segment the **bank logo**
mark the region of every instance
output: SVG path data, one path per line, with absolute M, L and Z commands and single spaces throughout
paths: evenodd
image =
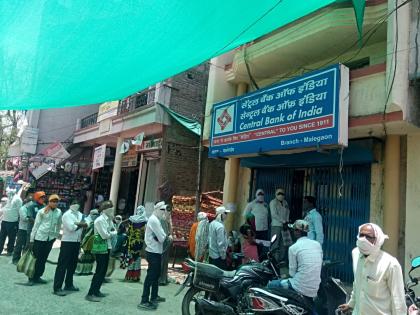
M 215 128 L 215 134 L 224 133 L 233 131 L 234 121 L 234 108 L 233 104 L 232 104 L 227 107 L 217 109 L 215 113 L 216 117 Z

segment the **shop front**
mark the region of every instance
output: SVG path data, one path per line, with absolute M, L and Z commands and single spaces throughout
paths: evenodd
M 251 181 L 249 198 L 252 199 L 257 189 L 263 189 L 265 193 L 265 201 L 268 203 L 275 198 L 275 188 L 283 188 L 285 192 L 285 198 L 289 205 L 290 211 L 290 223 L 304 217 L 303 204 L 303 197 L 309 195 L 317 197 L 317 209 L 322 215 L 325 240 L 323 246 L 325 259 L 336 260 L 343 262 L 341 266 L 335 268 L 334 275 L 347 282 L 352 280 L 352 262 L 350 253 L 355 246 L 355 238 L 358 226 L 369 221 L 370 213 L 371 187 L 371 165 L 375 162 L 373 156 L 374 146 L 379 144 L 376 140 L 368 139 L 369 140 L 350 141 L 348 146 L 341 155 L 341 150 L 331 150 L 327 152 L 310 152 L 262 157 L 241 158 L 240 166 L 251 169 Z
M 301 77 L 265 88 L 213 105 L 209 156 L 217 158 L 227 158 L 224 194 L 224 202 L 230 204 L 235 210 L 230 227 L 237 229 L 244 221 L 242 213 L 246 203 L 254 199 L 256 190 L 262 188 L 265 192 L 265 202 L 269 203 L 273 199 L 276 188 L 283 188 L 290 208 L 290 221 L 303 218 L 303 196 L 312 195 L 318 200 L 316 205 L 323 218 L 324 240 L 323 247 L 325 259 L 337 260 L 343 263 L 334 269 L 332 274 L 349 283 L 352 279 L 351 251 L 355 246 L 355 238 L 358 226 L 370 219 L 371 193 L 371 167 L 374 162 L 374 150 L 377 143 L 372 139 L 348 141 L 349 72 L 347 68 L 341 65 L 335 65 L 327 68 L 309 73 Z

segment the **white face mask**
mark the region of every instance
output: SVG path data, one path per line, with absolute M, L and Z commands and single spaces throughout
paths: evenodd
M 80 205 L 76 204 L 74 204 L 70 206 L 70 210 L 74 211 L 75 212 L 79 211 L 80 207 Z
M 110 218 L 113 219 L 114 217 L 114 210 L 113 208 L 109 208 L 102 211 Z
M 375 245 L 373 244 L 364 237 L 358 237 L 356 243 L 357 246 L 359 250 L 362 254 L 367 256 L 371 254 L 375 251 Z
M 262 202 L 264 201 L 264 195 L 258 195 L 257 197 L 257 201 Z

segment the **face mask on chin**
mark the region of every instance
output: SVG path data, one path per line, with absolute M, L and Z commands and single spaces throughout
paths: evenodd
M 363 255 L 368 256 L 372 254 L 375 250 L 376 248 L 374 244 L 373 244 L 364 237 L 358 237 L 356 243 L 357 246 L 359 250 Z

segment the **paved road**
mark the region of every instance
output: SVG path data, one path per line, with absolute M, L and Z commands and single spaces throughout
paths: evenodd
M 126 283 L 121 281 L 124 277 L 125 271 L 117 268 L 113 274 L 111 283 L 104 284 L 101 291 L 110 294 L 98 303 L 87 302 L 84 298 L 90 285 L 91 276 L 75 276 L 75 285 L 79 287 L 81 291 L 63 297 L 59 297 L 52 294 L 52 283 L 56 266 L 47 263 L 46 267 L 46 271 L 43 278 L 49 281 L 48 284 L 29 287 L 18 284 L 27 282 L 27 278 L 22 274 L 17 272 L 15 265 L 10 264 L 10 257 L 0 256 L 0 314 L 14 315 L 27 314 L 39 315 L 62 314 L 75 314 L 79 315 L 90 314 L 144 314 L 145 312 L 137 308 L 142 289 L 142 284 L 136 283 Z M 168 300 L 160 305 L 156 312 L 146 312 L 152 314 L 154 313 L 162 315 L 167 314 L 181 314 L 181 307 L 182 295 L 174 298 L 174 294 L 179 287 L 175 284 L 170 284 L 160 288 L 159 294 Z M 53 249 L 49 259 L 57 262 L 58 249 Z M 146 273 L 144 269 L 142 272 L 142 282 Z

